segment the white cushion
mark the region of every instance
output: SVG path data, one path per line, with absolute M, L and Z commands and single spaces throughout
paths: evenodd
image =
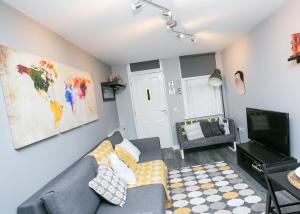
M 115 153 L 111 153 L 110 156 L 111 163 L 111 167 L 116 174 L 128 184 L 133 184 L 136 182 L 136 178 L 134 172 L 122 161 L 119 158 Z
M 222 126 L 223 126 L 224 132 L 225 135 L 229 135 L 230 134 L 229 121 L 229 120 L 223 117 L 219 117 L 219 125 Z
M 199 122 L 196 123 L 194 123 L 187 125 L 184 126 L 184 131 L 185 129 L 186 135 L 188 140 L 193 140 L 205 137 L 203 133 Z
M 141 153 L 139 149 L 135 146 L 128 140 L 125 137 L 122 142 L 118 145 L 120 146 L 124 149 L 131 155 L 132 155 L 136 162 L 140 161 L 139 160 L 139 157 Z

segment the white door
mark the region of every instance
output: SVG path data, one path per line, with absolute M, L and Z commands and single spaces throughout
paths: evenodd
M 155 73 L 151 73 L 131 74 L 130 78 L 131 82 L 131 91 L 135 116 L 136 129 L 138 138 L 158 137 L 160 138 L 161 146 L 164 148 L 169 148 L 172 144 L 169 119 L 165 90 L 164 84 L 164 80 L 162 72 L 157 72 Z

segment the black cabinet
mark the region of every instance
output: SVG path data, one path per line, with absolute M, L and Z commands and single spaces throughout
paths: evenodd
M 251 141 L 246 143 L 240 144 L 237 145 L 237 157 L 238 165 L 242 168 L 250 175 L 261 184 L 265 187 L 267 187 L 266 186 L 262 170 L 262 164 L 279 164 L 277 165 L 288 163 L 296 163 L 297 161 L 295 158 L 278 153 L 271 150 L 262 145 L 257 142 L 253 141 Z

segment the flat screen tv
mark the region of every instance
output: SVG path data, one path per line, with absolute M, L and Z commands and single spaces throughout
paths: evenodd
M 290 155 L 290 148 L 289 125 L 289 114 L 287 113 L 276 112 L 257 109 L 249 108 L 246 109 L 247 115 L 248 138 L 252 140 L 256 141 L 272 150 L 288 156 Z

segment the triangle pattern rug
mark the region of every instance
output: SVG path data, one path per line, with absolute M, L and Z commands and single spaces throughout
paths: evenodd
M 265 210 L 265 203 L 248 185 L 226 162 L 216 162 L 211 164 L 206 164 L 182 168 L 177 170 L 169 170 L 168 187 L 171 198 L 171 203 L 170 208 L 166 210 L 166 214 L 191 214 L 195 213 L 226 214 L 249 214 L 247 213 L 262 214 Z

